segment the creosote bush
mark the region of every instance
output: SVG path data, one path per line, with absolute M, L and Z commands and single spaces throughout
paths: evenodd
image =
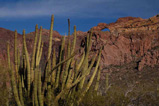
M 32 54 L 29 54 L 28 52 L 25 35 L 25 30 L 23 30 L 23 45 L 22 52 L 21 56 L 17 47 L 17 31 L 15 31 L 14 48 L 14 64 L 11 63 L 10 58 L 10 47 L 9 42 L 7 47 L 8 55 L 8 65 L 10 72 L 12 88 L 14 96 L 17 106 L 47 106 L 66 105 L 73 106 L 78 105 L 82 102 L 83 98 L 87 92 L 90 88 L 92 84 L 96 74 L 98 72 L 99 64 L 101 56 L 101 48 L 99 51 L 91 60 L 91 62 L 89 65 L 89 53 L 91 48 L 92 42 L 91 43 L 92 34 L 88 35 L 84 50 L 81 58 L 75 59 L 75 55 L 79 54 L 75 51 L 76 39 L 76 26 L 74 26 L 74 32 L 73 37 L 74 35 L 73 43 L 70 39 L 70 27 L 69 28 L 69 32 L 67 40 L 63 35 L 59 53 L 58 51 L 58 58 L 55 54 L 55 48 L 52 50 L 53 29 L 54 17 L 52 14 L 49 41 L 48 54 L 44 64 L 44 69 L 43 71 L 40 64 L 43 51 L 42 31 L 42 27 L 40 27 L 40 32 L 38 32 L 38 25 L 36 25 L 35 30 L 35 37 L 33 47 Z M 93 71 L 90 78 L 87 83 L 86 78 L 90 73 L 90 71 Z M 98 82 L 95 89 L 98 90 Z M 96 60 L 96 65 L 93 69 L 93 67 Z M 70 22 L 68 19 L 69 26 L 70 26 Z M 68 43 L 66 46 L 66 39 Z M 100 76 L 99 71 L 98 76 Z M 99 83 L 99 77 L 98 80 Z

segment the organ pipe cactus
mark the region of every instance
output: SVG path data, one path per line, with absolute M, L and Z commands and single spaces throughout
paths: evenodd
M 106 73 L 105 81 L 106 83 L 105 90 L 105 94 L 111 86 L 109 83 L 109 73 Z
M 18 77 L 18 64 L 17 51 L 17 30 L 15 30 L 14 43 L 14 62 L 15 66 L 16 78 Z
M 97 75 L 97 79 L 95 87 L 95 91 L 97 91 L 99 87 L 100 75 L 101 71 L 100 73 L 101 69 L 101 67 L 99 67 L 98 74 Z
M 53 106 L 58 105 L 60 100 L 65 100 L 67 105 L 69 104 L 70 98 L 78 97 L 77 101 L 71 102 L 70 101 L 71 105 L 79 104 L 86 93 L 90 88 L 92 84 L 96 74 L 98 72 L 98 82 L 99 80 L 99 73 L 98 69 L 101 56 L 101 49 L 91 60 L 88 53 L 91 49 L 92 41 L 92 34 L 87 36 L 86 44 L 83 53 L 80 58 L 76 58 L 77 53 L 75 49 L 76 43 L 76 26 L 74 26 L 74 38 L 73 43 L 70 39 L 71 35 L 70 34 L 70 20 L 68 20 L 69 28 L 68 38 L 62 37 L 60 49 L 56 57 L 56 50 L 52 46 L 53 36 L 53 29 L 54 17 L 52 14 L 51 20 L 50 33 L 48 50 L 48 54 L 46 58 L 45 65 L 44 63 L 45 68 L 43 69 L 40 63 L 43 51 L 42 31 L 42 27 L 40 27 L 40 32 L 38 32 L 38 25 L 36 25 L 35 30 L 35 36 L 33 49 L 30 55 L 28 52 L 25 35 L 25 30 L 23 30 L 23 40 L 22 57 L 20 61 L 20 54 L 17 45 L 18 45 L 17 38 L 17 31 L 15 31 L 14 55 L 14 64 L 11 64 L 10 59 L 9 46 L 9 42 L 7 48 L 8 54 L 7 52 L 8 58 L 8 65 L 10 69 L 11 80 L 14 97 L 16 102 L 18 106 L 28 106 L 32 105 L 39 106 Z M 90 76 L 90 71 L 94 69 L 93 73 L 90 78 L 88 82 L 85 81 L 86 77 Z M 95 68 L 92 68 L 96 60 L 97 62 Z M 77 95 L 80 91 L 81 95 Z M 89 63 L 90 59 L 92 63 Z M 86 87 L 83 85 L 86 84 Z M 97 87 L 94 89 L 97 89 L 98 85 Z
M 31 82 L 34 78 L 34 72 L 33 71 L 35 67 L 35 61 L 36 47 L 37 43 L 38 29 L 38 25 L 36 25 L 35 30 L 35 37 L 33 49 L 32 58 L 30 72 L 31 70 Z

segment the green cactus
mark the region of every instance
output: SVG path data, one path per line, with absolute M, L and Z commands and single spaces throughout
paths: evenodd
M 38 87 L 37 89 L 38 81 L 38 67 L 36 67 L 36 69 L 34 71 L 34 87 L 33 85 L 34 89 L 33 87 L 34 95 L 34 99 L 35 103 L 34 101 L 35 105 L 36 106 L 38 106 L 38 99 L 37 94 L 38 90 L 37 92 Z
M 22 106 L 21 101 L 20 103 L 20 98 L 19 98 L 17 86 L 14 74 L 14 66 L 12 64 L 11 69 L 11 80 L 13 91 L 14 97 L 16 102 L 18 106 Z
M 101 67 L 99 67 L 98 74 L 97 75 L 97 79 L 95 87 L 95 91 L 97 91 L 99 87 L 100 75 L 101 71 L 100 73 L 101 69 Z
M 18 78 L 18 63 L 17 50 L 17 30 L 15 30 L 14 43 L 14 62 L 15 66 L 16 78 Z
M 12 87 L 15 100 L 18 106 L 22 106 L 20 102 L 20 99 L 19 98 L 17 86 L 14 73 L 14 67 L 15 66 L 11 65 L 10 60 L 10 46 L 8 42 L 7 46 L 7 50 L 8 60 L 8 64 L 10 72 L 9 71 L 11 78 L 11 83 Z M 14 50 L 15 50 L 15 49 L 14 48 Z
M 81 67 L 82 69 L 82 74 L 83 74 L 87 71 L 88 67 L 88 58 L 89 52 L 91 48 L 92 32 L 90 36 L 88 34 L 87 39 L 86 45 L 85 54 L 86 54 L 83 62 Z M 80 82 L 79 86 L 79 89 L 82 89 L 85 81 L 85 78 L 83 78 L 84 79 Z
M 30 61 L 29 56 L 26 44 L 25 34 L 25 30 L 23 30 L 23 43 L 25 55 L 26 60 L 27 72 L 27 89 L 28 93 L 27 91 L 29 97 L 30 93 L 30 85 L 31 81 L 30 76 L 31 76 L 30 73 L 30 63 L 29 59 Z
M 76 30 L 76 26 L 74 26 L 74 35 L 73 44 L 72 42 L 73 46 L 72 44 L 71 54 L 73 54 L 75 50 L 76 44 L 76 37 L 77 39 Z
M 47 87 L 47 106 L 51 106 L 51 76 L 48 76 Z M 48 66 L 47 71 L 50 72 L 51 70 L 51 59 L 49 59 L 48 64 Z
M 43 96 L 41 91 L 42 89 L 41 76 L 41 72 L 42 71 L 38 70 L 38 95 L 39 105 L 42 106 L 44 105 L 43 100 Z
M 92 42 L 92 34 L 87 36 L 86 44 L 85 47 L 85 51 L 82 53 L 80 58 L 75 58 L 76 53 L 75 51 L 77 34 L 76 36 L 76 26 L 74 26 L 74 39 L 71 43 L 70 36 L 71 38 L 70 31 L 70 20 L 68 19 L 69 28 L 67 40 L 62 36 L 61 47 L 58 54 L 58 58 L 56 58 L 55 47 L 52 54 L 52 38 L 53 30 L 54 16 L 52 15 L 51 21 L 50 32 L 48 54 L 46 58 L 44 70 L 40 70 L 42 66 L 40 64 L 43 51 L 42 32 L 42 27 L 40 27 L 40 33 L 38 33 L 38 27 L 36 24 L 35 33 L 35 37 L 33 49 L 31 54 L 28 53 L 25 35 L 25 30 L 23 30 L 23 42 L 22 59 L 20 56 L 19 49 L 17 49 L 17 33 L 15 30 L 14 56 L 15 60 L 14 61 L 14 66 L 11 66 L 9 50 L 9 42 L 7 48 L 8 54 L 7 52 L 8 58 L 8 65 L 10 69 L 12 86 L 14 97 L 16 102 L 18 106 L 28 105 L 37 106 L 42 106 L 46 105 L 47 106 L 58 105 L 60 100 L 65 100 L 70 103 L 70 105 L 80 104 L 84 96 L 89 89 L 92 84 L 96 74 L 98 70 L 98 82 L 99 82 L 100 71 L 98 69 L 101 55 L 101 50 L 90 60 L 89 53 L 91 49 Z M 90 76 L 90 71 L 94 69 L 93 74 L 91 76 L 89 82 L 84 81 L 89 74 Z M 77 96 L 79 96 L 77 101 L 71 101 L 71 99 Z M 96 68 L 92 68 L 95 62 L 97 58 L 97 63 L 95 67 Z M 14 70 L 17 71 L 17 75 L 15 76 Z M 86 88 L 82 87 L 86 84 Z M 98 88 L 99 83 L 98 83 L 96 89 Z M 78 95 L 79 91 L 82 94 Z M 31 55 L 31 61 L 29 60 Z M 91 63 L 88 62 L 91 60 Z M 14 79 L 17 78 L 17 81 Z
M 42 27 L 41 25 L 40 30 L 39 39 L 38 44 L 36 56 L 36 65 L 37 67 L 39 63 L 39 59 L 41 58 L 40 54 L 41 56 L 40 51 L 40 47 L 41 49 L 40 45 L 41 47 L 42 35 Z
M 7 44 L 7 55 L 8 65 L 9 69 L 11 69 L 11 65 L 10 58 L 10 46 L 8 41 Z
M 52 64 L 52 68 L 56 66 L 56 58 L 55 49 L 54 47 L 53 53 Z M 51 81 L 53 86 L 54 83 L 55 85 L 56 75 L 56 70 L 52 72 L 52 76 L 51 77 L 52 81 Z
M 93 81 L 96 74 L 98 70 L 99 63 L 101 58 L 101 53 L 102 49 L 100 49 L 98 57 L 97 63 L 92 76 L 91 77 L 85 89 L 82 93 L 80 98 L 79 99 L 77 103 L 79 104 L 79 101 L 80 103 L 82 99 L 90 87 Z
M 21 78 L 19 77 L 18 81 L 19 87 L 18 85 L 19 96 L 21 104 L 24 106 L 24 99 L 23 101 L 24 98 L 23 97 L 22 84 Z
M 54 15 L 52 15 L 51 20 L 50 33 L 49 43 L 48 54 L 47 60 L 49 60 L 50 56 L 51 56 L 52 44 L 52 39 L 53 29 L 54 19 Z
M 37 43 L 38 29 L 38 25 L 36 25 L 35 30 L 35 37 L 33 49 L 32 57 L 31 61 L 32 59 L 31 64 L 31 69 L 30 67 L 31 75 L 31 81 L 33 81 L 34 77 L 34 71 L 35 65 L 35 61 L 36 47 Z
M 17 61 L 18 65 L 18 71 L 21 64 L 20 57 L 20 51 L 18 47 L 17 49 L 17 53 L 18 51 L 17 55 L 17 59 L 18 63 Z
M 58 62 L 60 63 L 62 58 L 64 55 L 63 56 L 65 42 L 65 37 L 63 35 L 62 39 L 61 50 L 60 48 L 59 58 Z M 56 89 L 59 85 L 59 81 L 61 69 L 61 65 L 60 64 L 57 70 L 56 82 L 55 87 Z
M 39 56 L 37 58 L 37 62 L 36 66 L 37 66 L 41 63 L 40 62 L 42 55 L 43 47 L 43 43 L 42 41 L 39 52 Z
M 109 74 L 107 72 L 106 75 L 105 79 L 106 83 L 105 91 L 106 93 L 109 88 L 110 87 L 109 82 Z

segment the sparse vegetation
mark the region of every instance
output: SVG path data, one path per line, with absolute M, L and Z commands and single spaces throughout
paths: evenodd
M 10 83 L 9 85 L 10 79 L 8 73 L 8 69 L 5 62 L 2 63 L 2 61 L 0 61 L 0 106 L 8 106 L 11 96 L 11 94 L 9 94 L 11 89 L 10 88 Z
M 70 40 L 70 27 L 69 28 L 68 43 L 66 47 L 65 45 L 66 40 L 63 35 L 62 42 L 60 47 L 60 51 L 57 58 L 55 54 L 55 48 L 52 54 L 52 38 L 54 18 L 52 14 L 51 22 L 49 43 L 48 54 L 44 66 L 44 70 L 41 70 L 40 64 L 43 48 L 43 43 L 41 38 L 42 34 L 42 26 L 40 29 L 40 34 L 38 34 L 38 27 L 36 24 L 35 36 L 32 55 L 29 54 L 27 48 L 25 36 L 25 29 L 23 32 L 23 51 L 20 58 L 19 48 L 18 50 L 17 45 L 17 31 L 15 31 L 14 48 L 14 65 L 10 61 L 10 49 L 9 42 L 7 47 L 8 53 L 8 66 L 10 71 L 12 87 L 14 96 L 17 106 L 31 105 L 40 106 L 63 105 L 70 105 L 68 106 L 78 105 L 82 102 L 83 98 L 89 89 L 92 84 L 96 74 L 98 72 L 98 68 L 101 56 L 101 50 L 91 59 L 91 63 L 89 65 L 89 52 L 91 48 L 91 40 L 92 34 L 87 36 L 87 40 L 86 42 L 85 49 L 81 58 L 77 60 L 74 56 L 78 53 L 75 53 L 76 37 L 76 27 L 74 27 L 74 39 L 72 43 Z M 87 77 L 93 68 L 96 60 L 96 64 L 94 70 L 88 82 L 85 81 Z M 76 101 L 75 101 L 70 98 L 76 98 Z M 68 19 L 69 26 L 70 26 L 70 22 Z M 30 62 L 30 56 L 32 57 Z
M 28 53 L 25 37 L 25 29 L 23 32 L 23 47 L 22 54 L 19 53 L 20 50 L 17 47 L 17 33 L 15 30 L 14 49 L 14 62 L 12 63 L 10 59 L 10 46 L 8 42 L 8 66 L 4 65 L 5 63 L 0 62 L 0 106 L 56 106 L 121 106 L 136 106 L 141 105 L 145 106 L 149 105 L 155 106 L 159 105 L 159 69 L 156 65 L 154 68 L 146 67 L 141 71 L 136 70 L 136 62 L 137 60 L 135 56 L 131 63 L 117 66 L 110 66 L 111 71 L 109 71 L 101 75 L 102 70 L 99 63 L 101 54 L 101 49 L 92 59 L 88 57 L 91 46 L 91 39 L 92 35 L 87 36 L 87 39 L 83 53 L 80 58 L 76 58 L 75 46 L 76 42 L 76 27 L 74 27 L 74 39 L 71 43 L 70 36 L 70 27 L 69 30 L 69 34 L 67 38 L 63 37 L 61 43 L 60 47 L 59 52 L 56 52 L 55 49 L 52 50 L 53 15 L 51 23 L 48 53 L 46 60 L 41 60 L 43 48 L 42 35 L 42 27 L 40 27 L 40 32 L 38 32 L 38 26 L 36 25 L 34 44 L 32 54 Z M 12 86 L 8 83 L 10 79 Z M 104 68 L 108 70 L 108 67 Z M 154 48 L 155 50 L 158 48 Z M 91 60 L 91 62 L 87 61 Z M 104 77 L 101 76 L 104 75 Z

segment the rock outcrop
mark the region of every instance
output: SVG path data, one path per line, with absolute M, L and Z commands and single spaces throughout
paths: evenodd
M 0 28 L 0 61 L 3 61 L 7 59 L 7 54 L 6 50 L 7 46 L 7 42 L 11 43 L 10 44 L 11 57 L 13 57 L 13 52 L 14 48 L 13 50 L 14 44 L 14 31 L 12 31 L 2 28 Z M 22 46 L 22 37 L 19 33 L 18 36 L 18 42 L 19 42 L 17 46 L 18 46 L 19 50 Z
M 101 31 L 106 28 L 107 28 L 107 24 L 105 23 L 99 23 L 98 25 L 93 27 L 92 29 L 91 27 L 91 30 L 96 31 Z
M 158 62 L 158 50 L 153 51 L 155 47 L 156 49 L 159 45 L 158 46 L 159 36 L 159 17 L 154 16 L 154 17 L 147 19 L 135 18 L 131 17 L 127 17 L 118 19 L 115 23 L 108 24 L 104 24 L 107 26 L 104 28 L 108 28 L 110 31 L 103 32 L 97 28 L 98 29 L 94 29 L 99 26 L 93 27 L 94 30 L 93 31 L 94 36 L 98 39 L 96 39 L 97 42 L 105 44 L 104 49 L 102 53 L 102 62 L 101 64 L 105 67 L 111 65 L 120 65 L 131 62 L 132 61 L 136 61 L 140 64 L 138 64 L 138 69 L 141 70 L 144 66 L 148 65 L 149 66 L 159 65 Z M 106 45 L 105 43 L 106 41 Z

